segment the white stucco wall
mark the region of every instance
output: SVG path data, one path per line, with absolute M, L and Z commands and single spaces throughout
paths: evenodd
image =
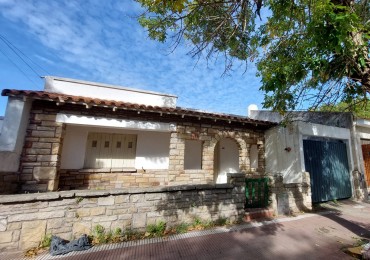
M 140 169 L 168 169 L 169 161 L 169 154 L 170 132 L 164 132 L 144 131 L 136 130 L 130 130 L 119 128 L 112 128 L 89 126 L 67 125 L 65 138 L 64 139 L 61 161 L 61 169 L 82 169 L 84 165 L 85 154 L 87 137 L 89 132 L 98 132 L 124 134 L 133 134 L 137 135 L 137 143 L 135 164 L 135 168 Z
M 357 126 L 356 129 L 357 134 L 358 132 L 358 137 L 362 139 L 366 139 L 370 140 L 370 125 L 369 127 Z
M 177 98 L 176 96 L 148 91 L 126 88 L 106 84 L 63 78 L 49 76 L 45 78 L 45 83 L 44 90 L 50 92 L 79 96 L 109 100 L 121 101 L 125 102 L 148 105 L 166 107 L 176 107 Z
M 216 183 L 227 183 L 227 173 L 235 173 L 239 172 L 239 151 L 237 143 L 233 140 L 228 138 L 224 138 L 219 141 L 219 160 L 218 174 L 217 178 Z
M 0 117 L 0 135 L 2 131 L 3 122 L 4 118 Z
M 303 144 L 304 139 L 312 137 L 323 137 L 344 140 L 347 145 L 347 149 L 349 162 L 350 171 L 353 171 L 353 160 L 351 148 L 351 137 L 349 129 L 328 126 L 302 122 L 294 122 L 285 128 L 279 126 L 271 129 L 266 132 L 266 171 L 270 173 L 278 173 L 282 174 L 284 183 L 300 183 L 302 180 L 302 172 L 305 172 Z M 290 151 L 286 151 L 285 148 L 290 149 Z
M 135 120 L 116 119 L 110 118 L 99 117 L 75 115 L 70 114 L 58 113 L 56 119 L 57 122 L 75 125 L 95 126 L 100 127 L 108 127 L 121 128 L 135 130 L 147 130 L 154 131 L 167 132 L 176 130 L 176 125 L 174 124 L 168 123 L 154 122 Z
M 4 119 L 2 123 L 2 128 L 0 136 L 0 172 L 14 172 L 18 171 L 19 167 L 19 161 L 23 146 L 26 130 L 28 123 L 29 117 L 32 101 L 12 97 L 8 97 L 8 101 L 7 105 Z

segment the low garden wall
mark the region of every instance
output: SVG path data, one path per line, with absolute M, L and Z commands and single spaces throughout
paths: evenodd
M 312 210 L 311 188 L 310 181 L 310 176 L 308 172 L 302 172 L 302 182 L 298 183 L 288 183 L 290 184 L 283 183 L 283 179 L 282 175 L 276 174 L 278 175 L 269 176 L 269 186 L 270 190 L 271 206 L 275 211 L 275 215 L 290 215 L 296 213 L 303 212 L 307 212 Z
M 245 191 L 245 174 L 233 174 L 229 179 L 229 184 L 176 186 L 170 187 L 134 188 L 110 190 L 91 190 L 79 191 L 75 190 L 55 192 L 0 196 L 0 251 L 8 250 L 25 249 L 37 246 L 46 234 L 57 235 L 65 239 L 71 239 L 79 236 L 84 233 L 89 234 L 96 225 L 102 225 L 107 231 L 117 228 L 141 231 L 145 229 L 147 225 L 163 221 L 169 226 L 190 222 L 197 218 L 207 220 L 215 220 L 223 217 L 233 221 L 244 217 Z

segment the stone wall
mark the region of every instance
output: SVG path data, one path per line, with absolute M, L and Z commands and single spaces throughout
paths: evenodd
M 59 183 L 59 190 L 88 189 L 117 189 L 131 187 L 145 187 L 166 186 L 170 186 L 186 184 L 190 185 L 207 184 L 213 183 L 213 178 L 207 179 L 207 172 L 203 170 L 186 170 L 177 176 L 177 182 L 169 183 L 169 177 L 168 170 L 154 170 L 148 169 L 129 172 L 112 172 L 105 169 L 93 169 L 71 170 L 64 170 L 60 170 Z
M 219 218 L 227 218 L 231 220 L 237 220 L 244 216 L 245 193 L 244 174 L 233 174 L 229 179 L 229 184 L 209 185 L 144 188 L 133 188 L 122 190 L 100 191 L 69 191 L 0 196 L 0 250 L 8 250 L 25 249 L 37 246 L 46 234 L 54 234 L 66 239 L 71 239 L 85 233 L 90 233 L 91 229 L 98 224 L 102 225 L 108 230 L 118 227 L 123 229 L 144 230 L 148 224 L 153 224 L 161 220 L 166 222 L 169 227 L 180 223 L 191 222 L 196 217 L 207 220 L 215 220 Z
M 0 172 L 0 194 L 9 194 L 16 193 L 18 189 L 18 183 L 19 177 L 18 173 L 8 173 Z
M 312 210 L 311 190 L 309 173 L 305 172 L 302 175 L 302 183 L 295 183 L 283 184 L 283 177 L 280 175 L 269 176 L 269 183 L 271 195 L 271 206 L 275 211 L 275 215 L 288 215 L 301 212 L 307 212 Z
M 65 125 L 56 122 L 56 111 L 44 109 L 36 109 L 33 107 L 30 114 L 29 124 L 27 128 L 25 142 L 21 158 L 20 169 L 20 177 L 21 191 L 29 191 L 33 192 L 38 191 L 53 191 L 58 189 L 58 172 L 60 164 L 60 158 L 63 140 Z
M 251 171 L 250 156 L 251 145 L 255 144 L 258 148 L 258 165 L 257 172 L 264 172 L 265 167 L 264 146 L 264 132 L 259 132 L 246 129 L 208 124 L 196 123 L 178 123 L 176 131 L 171 133 L 170 146 L 169 169 L 169 183 L 182 183 L 191 182 L 193 178 L 200 178 L 185 170 L 184 168 L 185 140 L 198 140 L 202 141 L 202 173 L 204 173 L 206 182 L 214 182 L 214 177 L 215 148 L 220 139 L 227 138 L 234 140 L 238 146 L 239 152 L 239 166 L 240 172 L 246 173 Z

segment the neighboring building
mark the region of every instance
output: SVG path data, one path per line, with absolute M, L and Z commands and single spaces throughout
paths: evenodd
M 370 192 L 370 120 L 366 119 L 356 119 L 354 122 L 354 142 L 355 146 L 354 147 L 355 151 L 358 155 L 356 158 L 356 163 L 360 172 L 363 173 L 362 177 L 364 177 L 368 192 Z
M 46 76 L 44 91 L 12 90 L 2 90 L 2 96 L 8 96 L 8 103 L 0 139 L 0 188 L 4 193 L 48 191 L 76 189 L 109 189 L 131 187 L 166 186 L 184 184 L 199 184 L 226 183 L 226 172 L 264 173 L 264 132 L 275 124 L 240 116 L 221 114 L 181 108 L 176 106 L 177 96 L 76 80 Z
M 364 180 L 364 171 L 363 157 L 360 144 L 366 152 L 367 151 L 370 138 L 370 121 L 354 120 L 352 113 L 306 112 L 293 112 L 288 115 L 289 120 L 282 125 L 269 129 L 265 134 L 266 144 L 266 172 L 273 175 L 277 174 L 283 176 L 283 183 L 288 186 L 294 183 L 301 183 L 306 173 L 309 171 L 313 203 L 350 197 L 361 199 L 367 196 Z M 249 117 L 255 119 L 282 123 L 283 117 L 277 113 L 269 111 L 251 110 Z M 359 124 L 358 122 L 366 122 L 366 123 Z

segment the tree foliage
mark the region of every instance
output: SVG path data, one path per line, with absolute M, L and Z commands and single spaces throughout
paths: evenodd
M 340 102 L 337 104 L 324 105 L 319 108 L 320 111 L 329 112 L 352 112 L 355 116 L 359 118 L 370 119 L 370 103 L 363 99 L 361 100 L 356 100 L 351 104 L 349 104 L 344 102 Z
M 136 0 L 148 11 L 139 18 L 141 25 L 147 28 L 151 38 L 163 42 L 171 39 L 178 43 L 185 38 L 193 44 L 192 55 L 206 53 L 207 58 L 222 56 L 225 58 L 226 70 L 231 69 L 236 59 L 248 62 L 256 62 L 258 74 L 261 78 L 261 89 L 265 94 L 264 106 L 282 112 L 299 108 L 317 109 L 324 104 L 331 105 L 341 102 L 350 103 L 354 100 L 361 99 L 367 100 L 367 96 L 370 92 L 370 1 L 364 0 L 231 0 Z M 260 14 L 267 14 L 266 18 L 261 19 Z

